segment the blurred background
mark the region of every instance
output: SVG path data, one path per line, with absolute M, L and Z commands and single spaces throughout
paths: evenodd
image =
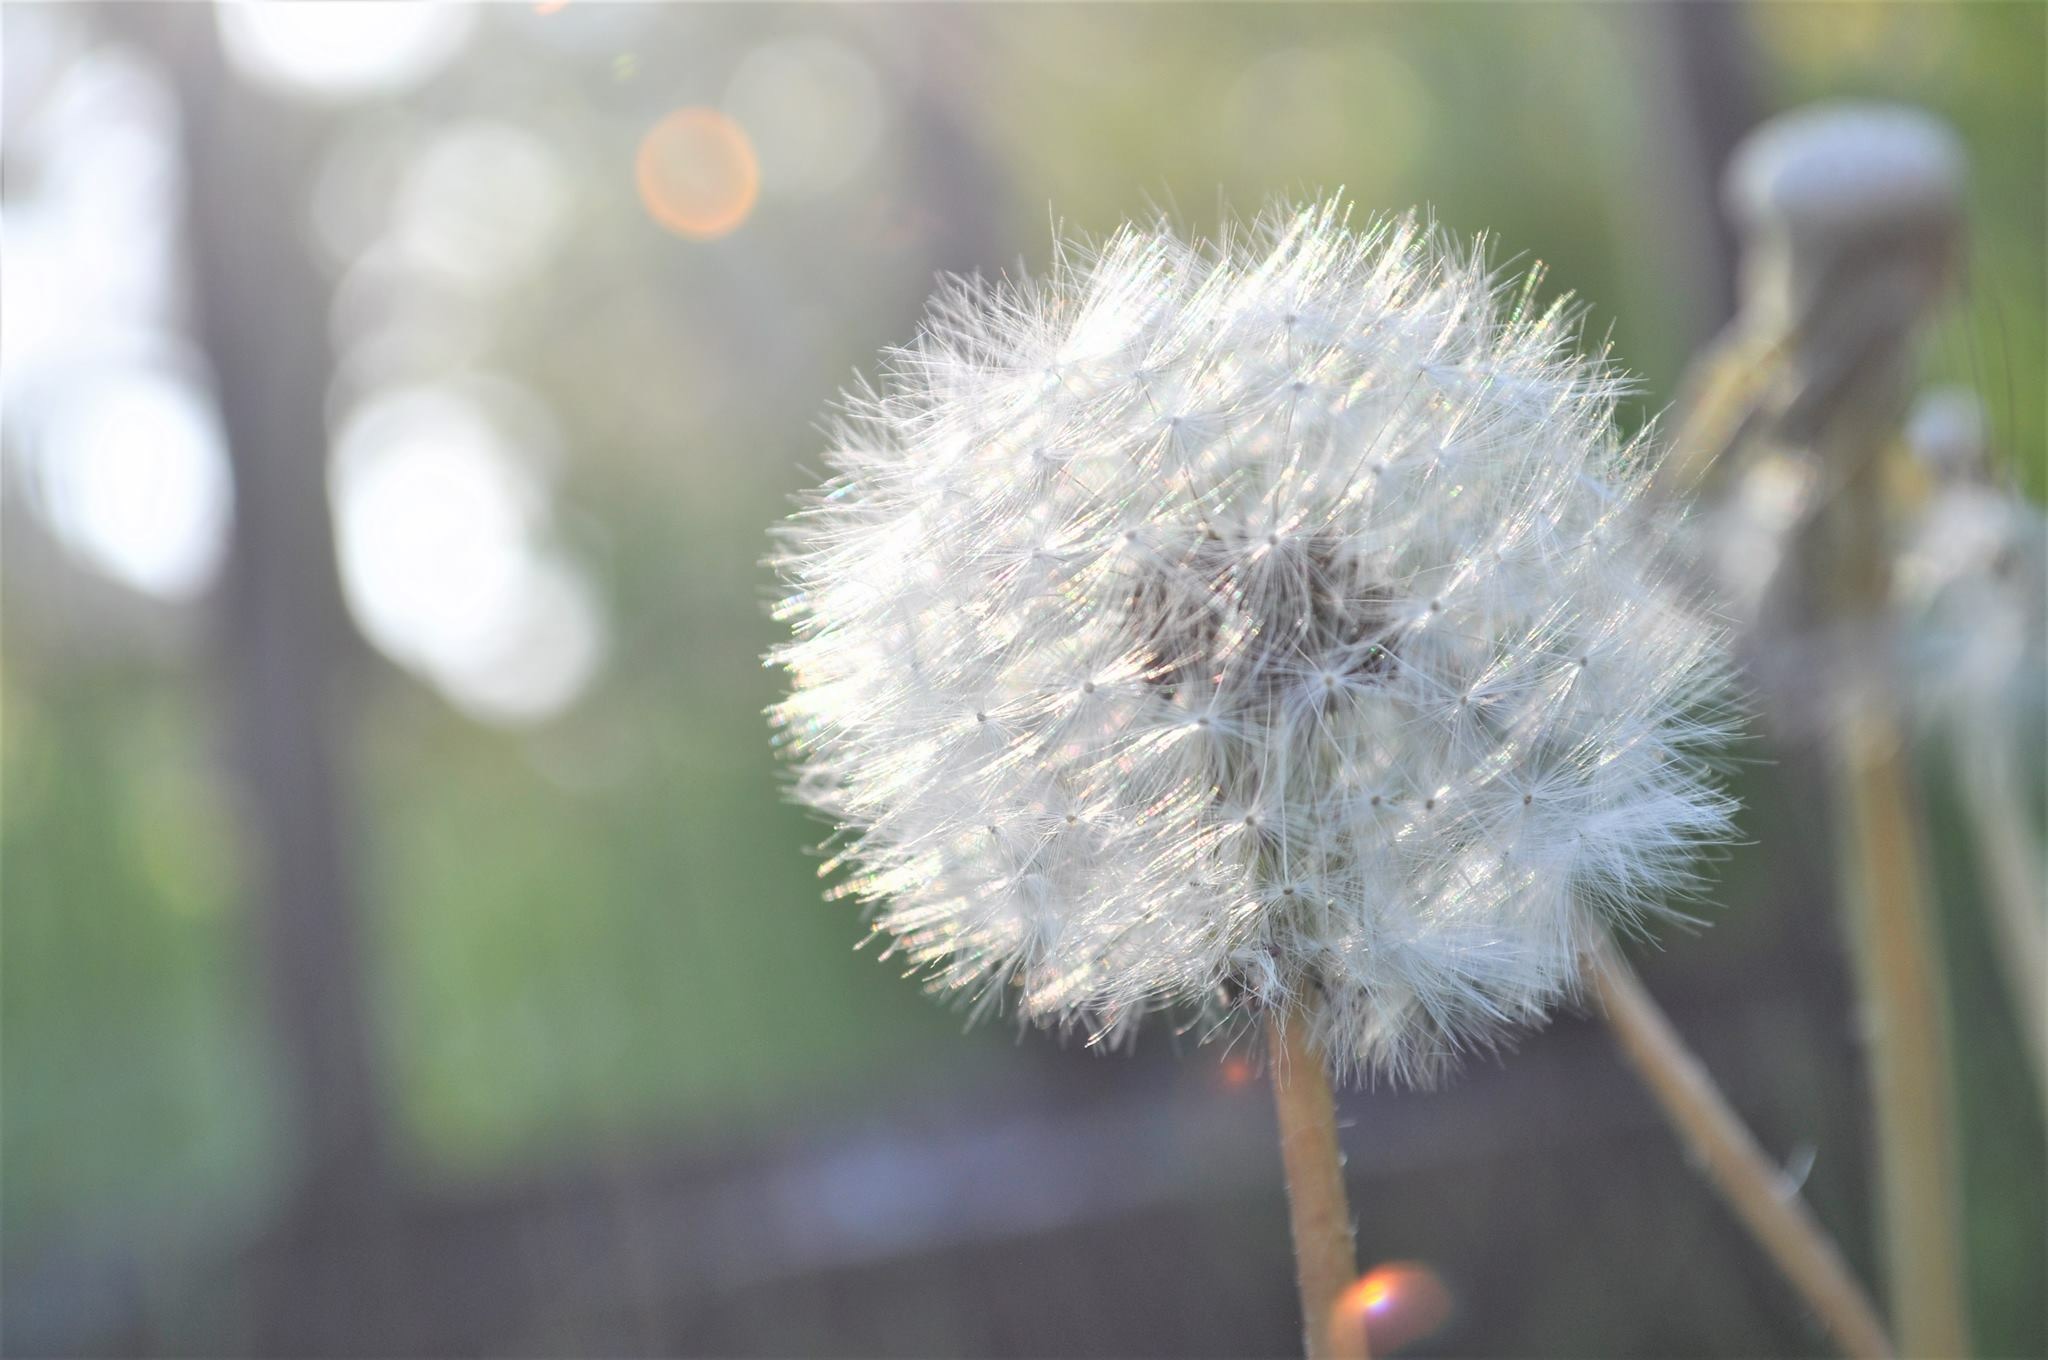
M 764 531 L 817 469 L 819 413 L 854 369 L 912 333 L 936 272 L 1038 268 L 1057 221 L 1092 232 L 1162 208 L 1195 230 L 1276 196 L 1344 187 L 1364 209 L 1424 206 L 1594 304 L 1592 328 L 1645 380 L 1636 420 L 1675 399 L 1686 359 L 1730 315 L 1732 253 L 1715 182 L 1730 145 L 1769 113 L 1823 95 L 1902 97 L 1950 119 L 1972 156 L 1970 281 L 1929 350 L 1929 372 L 1982 393 L 1996 449 L 2033 497 L 2043 494 L 2048 14 L 2039 4 L 635 6 L 544 4 L 5 5 L 0 892 L 0 1339 L 9 1353 L 1282 1355 L 1299 1340 L 1268 1093 L 1249 1065 L 1156 1031 L 1109 1059 L 995 1025 L 973 1030 L 855 947 L 863 928 L 816 880 L 818 826 L 782 802 L 761 709 L 774 698 Z M 1348 1093 L 1342 1103 L 1361 1250 L 1394 1300 L 1381 1342 L 1410 1354 L 1808 1355 L 1827 1345 L 1685 1158 L 1596 1025 L 1569 1016 L 1435 1093 Z M 1641 958 L 1649 983 L 1872 1281 L 1868 1116 L 1813 787 L 1766 747 L 1738 778 L 1749 840 L 1720 864 L 1707 926 Z M 1934 802 L 1963 1107 L 1973 1298 L 1983 1353 L 2048 1353 L 2043 1126 L 1971 877 Z

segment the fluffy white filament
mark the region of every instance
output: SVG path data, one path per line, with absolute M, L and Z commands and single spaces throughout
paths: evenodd
M 1111 1037 L 1150 1010 L 1193 1002 L 1222 1014 L 1299 1004 L 1338 1072 L 1421 1077 L 1460 1048 L 1541 1016 L 1575 982 L 1580 949 L 1595 932 L 1638 921 L 1688 880 L 1692 851 L 1726 832 L 1730 809 L 1699 755 L 1718 739 L 1719 630 L 1693 609 L 1653 545 L 1675 523 L 1645 502 L 1654 450 L 1614 433 L 1618 374 L 1575 355 L 1571 314 L 1533 310 L 1470 256 L 1409 220 L 1357 230 L 1329 203 L 1274 214 L 1249 234 L 1208 246 L 1129 227 L 1095 250 L 1064 247 L 1043 280 L 949 286 L 912 345 L 889 353 L 884 383 L 849 395 L 824 484 L 783 528 L 778 562 L 795 639 L 772 654 L 794 681 L 776 716 L 799 769 L 798 794 L 840 826 L 851 892 L 933 987 Z

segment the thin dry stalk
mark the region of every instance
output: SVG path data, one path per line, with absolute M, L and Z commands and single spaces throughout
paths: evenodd
M 1623 1051 L 1680 1136 L 1753 1237 L 1823 1323 L 1846 1355 L 1872 1359 L 1895 1354 L 1874 1306 L 1800 1196 L 1771 1161 L 1611 943 L 1603 941 L 1587 953 L 1586 975 Z
M 2048 920 L 2041 846 L 2028 824 L 2024 789 L 2014 762 L 2012 744 L 1993 732 L 1957 742 L 1957 778 L 1976 843 L 1980 869 L 1980 893 L 1987 905 L 1998 955 L 2034 1071 L 2039 1096 L 2048 1102 Z
M 1836 753 L 1849 913 L 1865 1004 L 1895 1325 L 1904 1350 L 1912 1355 L 1959 1356 L 1967 1354 L 1969 1330 L 1963 1300 L 1959 1198 L 1942 957 L 1926 892 L 1910 769 L 1895 727 L 1858 713 L 1842 723 Z

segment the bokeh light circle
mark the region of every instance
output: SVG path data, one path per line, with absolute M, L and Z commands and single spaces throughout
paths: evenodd
M 751 141 L 736 121 L 716 109 L 692 106 L 667 114 L 644 135 L 636 156 L 636 182 L 643 205 L 656 222 L 671 232 L 695 240 L 713 240 L 735 230 L 750 215 L 759 191 L 759 164 Z
M 1386 1356 L 1441 1329 L 1450 1320 L 1453 1304 L 1450 1288 L 1432 1268 L 1418 1262 L 1390 1262 L 1373 1268 L 1347 1288 L 1333 1308 L 1330 1333 L 1333 1351 L 1337 1356 L 1358 1355 Z
M 341 423 L 330 468 L 341 582 L 348 606 L 367 638 L 388 656 L 431 682 L 462 710 L 483 721 L 510 724 L 544 721 L 575 703 L 603 666 L 609 642 L 601 599 L 582 569 L 553 540 L 549 489 L 539 463 L 550 440 L 534 429 L 547 421 L 537 406 L 521 419 L 522 393 L 474 379 L 389 389 L 358 402 Z
M 145 363 L 117 363 L 90 369 L 48 391 L 34 404 L 28 452 L 34 477 L 32 501 L 59 540 L 93 568 L 135 590 L 166 600 L 195 600 L 211 584 L 224 553 L 234 497 L 226 443 L 209 393 L 176 368 Z
M 744 125 L 758 152 L 764 194 L 809 198 L 834 191 L 853 179 L 873 155 L 882 136 L 885 96 L 869 62 L 847 45 L 819 34 L 770 41 L 752 52 L 734 72 L 720 105 Z

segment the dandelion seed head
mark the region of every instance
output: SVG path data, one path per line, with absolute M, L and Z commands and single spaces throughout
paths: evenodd
M 935 990 L 1109 1041 L 1163 1007 L 1237 1012 L 1307 1003 L 1311 1040 L 1341 1074 L 1425 1078 L 1458 1052 L 1540 1019 L 1576 982 L 1579 950 L 1598 932 L 1642 922 L 1691 880 L 1694 851 L 1726 834 L 1731 811 L 1706 762 L 1724 732 L 1720 630 L 1695 607 L 1665 551 L 1677 522 L 1645 496 L 1658 450 L 1614 430 L 1623 376 L 1577 353 L 1573 312 L 1533 308 L 1471 252 L 1411 218 L 1353 227 L 1335 202 L 1283 210 L 1209 245 L 1129 226 L 1094 248 L 1063 244 L 1042 279 L 949 284 L 914 342 L 887 355 L 881 382 L 849 393 L 828 459 L 833 475 L 778 532 L 790 696 L 773 711 L 803 800 L 837 824 L 854 894 Z
M 1907 444 L 1930 482 L 1929 492 L 1903 528 L 1892 582 L 1899 629 L 1898 669 L 1911 680 L 1909 695 L 1916 716 L 1931 727 L 2009 738 L 2012 732 L 2035 730 L 2048 713 L 2048 519 L 2037 505 L 2000 480 L 1991 462 L 1983 404 L 1972 392 L 1939 387 L 1920 398 L 1906 427 Z

